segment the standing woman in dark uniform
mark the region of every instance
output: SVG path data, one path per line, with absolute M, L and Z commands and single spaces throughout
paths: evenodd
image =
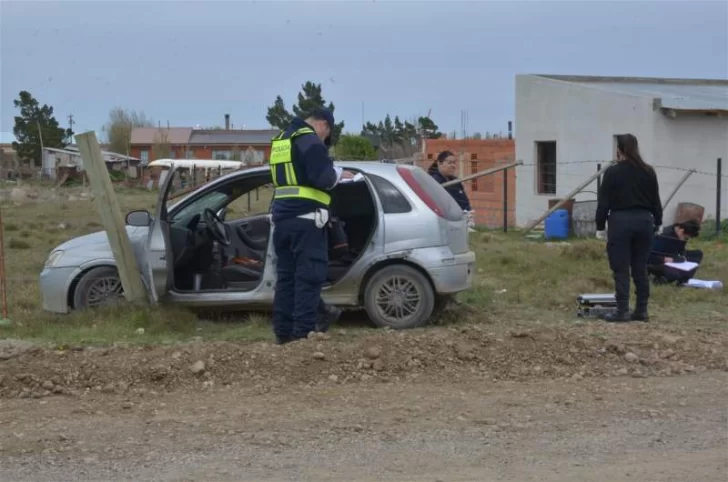
M 441 151 L 428 169 L 428 174 L 440 184 L 457 179 L 455 174 L 457 169 L 457 162 L 454 154 L 450 151 Z M 468 227 L 472 230 L 474 227 L 474 213 L 471 207 L 469 199 L 462 183 L 457 183 L 445 188 L 446 190 L 457 203 L 466 215 L 468 222 Z
M 608 218 L 607 251 L 610 267 L 613 272 L 617 312 L 608 314 L 603 318 L 609 322 L 648 321 L 648 303 L 650 292 L 650 286 L 647 271 L 647 263 L 650 252 L 654 234 L 662 223 L 662 208 L 657 177 L 654 169 L 641 158 L 636 137 L 631 134 L 617 135 L 617 163 L 605 171 L 598 195 L 598 205 L 596 215 L 596 224 L 598 235 L 603 234 Z M 636 288 L 636 306 L 634 312 L 629 312 L 630 286 L 630 272 Z

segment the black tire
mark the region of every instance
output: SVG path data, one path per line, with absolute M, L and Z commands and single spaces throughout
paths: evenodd
M 442 315 L 449 306 L 450 304 L 454 302 L 454 295 L 436 295 L 432 318 L 438 317 Z
M 393 329 L 409 329 L 424 326 L 429 321 L 435 306 L 435 293 L 429 281 L 422 273 L 411 267 L 404 265 L 391 265 L 383 268 L 375 273 L 366 284 L 364 295 L 364 307 L 370 319 L 379 327 L 389 327 Z M 390 305 L 386 306 L 386 298 L 390 299 Z M 398 293 L 395 300 L 391 299 L 394 293 Z M 408 296 L 412 299 L 408 302 L 404 296 Z
M 76 284 L 73 296 L 73 305 L 75 310 L 80 310 L 113 304 L 123 300 L 123 289 L 117 269 L 109 266 L 104 266 L 91 269 L 83 274 L 80 279 Z

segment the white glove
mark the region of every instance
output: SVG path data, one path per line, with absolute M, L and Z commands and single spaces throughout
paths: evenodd
M 467 219 L 468 227 L 470 228 L 474 228 L 475 226 L 474 215 L 474 211 L 464 211 L 465 214 Z
M 597 231 L 596 234 L 596 238 L 603 241 L 607 239 L 607 236 L 605 231 Z

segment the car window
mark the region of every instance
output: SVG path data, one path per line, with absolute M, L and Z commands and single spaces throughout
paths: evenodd
M 458 221 L 463 219 L 464 215 L 462 210 L 457 203 L 445 189 L 424 170 L 418 168 L 413 170 L 413 175 L 415 179 L 427 192 L 433 199 L 443 210 L 445 218 L 451 221 Z
M 211 209 L 216 212 L 220 209 L 227 203 L 230 196 L 229 189 L 221 189 L 207 192 L 194 199 L 173 214 L 171 222 L 175 224 L 187 224 L 195 215 L 200 214 L 206 209 Z
M 381 177 L 374 175 L 367 175 L 372 183 L 382 204 L 383 213 L 390 214 L 405 213 L 410 212 L 412 208 L 409 202 L 403 194 L 389 181 Z
M 233 198 L 227 207 L 227 211 L 225 215 L 225 221 L 228 222 L 252 216 L 269 213 L 274 191 L 274 187 L 265 184 L 240 194 L 234 193 Z

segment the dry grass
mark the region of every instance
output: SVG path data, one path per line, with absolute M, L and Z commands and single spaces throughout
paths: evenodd
M 119 307 L 60 316 L 41 311 L 37 279 L 46 258 L 53 247 L 71 238 L 99 230 L 100 224 L 92 203 L 88 200 L 6 204 L 2 206 L 5 225 L 6 256 L 11 326 L 0 328 L 0 337 L 17 337 L 48 340 L 58 344 L 101 343 L 163 343 L 199 337 L 206 339 L 247 340 L 272 339 L 266 317 L 258 315 L 233 315 L 224 320 L 212 321 L 176 307 L 137 308 Z M 576 295 L 588 292 L 612 292 L 612 283 L 601 243 L 595 240 L 574 240 L 566 244 L 525 241 L 519 233 L 500 233 L 480 232 L 472 234 L 471 245 L 478 255 L 478 268 L 474 289 L 459 296 L 464 306 L 441 319 L 440 323 L 480 322 L 504 324 L 570 324 L 582 322 L 574 317 Z M 688 327 L 716 327 L 728 321 L 728 291 L 706 291 L 683 288 L 655 287 L 650 310 L 657 323 Z M 728 268 L 728 252 L 723 241 L 693 241 L 707 253 L 699 274 L 700 279 L 726 279 Z M 139 190 L 122 190 L 117 193 L 123 210 L 152 209 L 157 193 Z M 251 198 L 251 212 L 267 212 L 271 194 L 262 190 L 259 199 Z M 249 212 L 245 195 L 233 204 L 229 217 L 238 218 Z M 370 329 L 366 323 L 358 319 L 346 325 L 350 332 Z M 144 334 L 138 334 L 138 328 L 144 328 Z

